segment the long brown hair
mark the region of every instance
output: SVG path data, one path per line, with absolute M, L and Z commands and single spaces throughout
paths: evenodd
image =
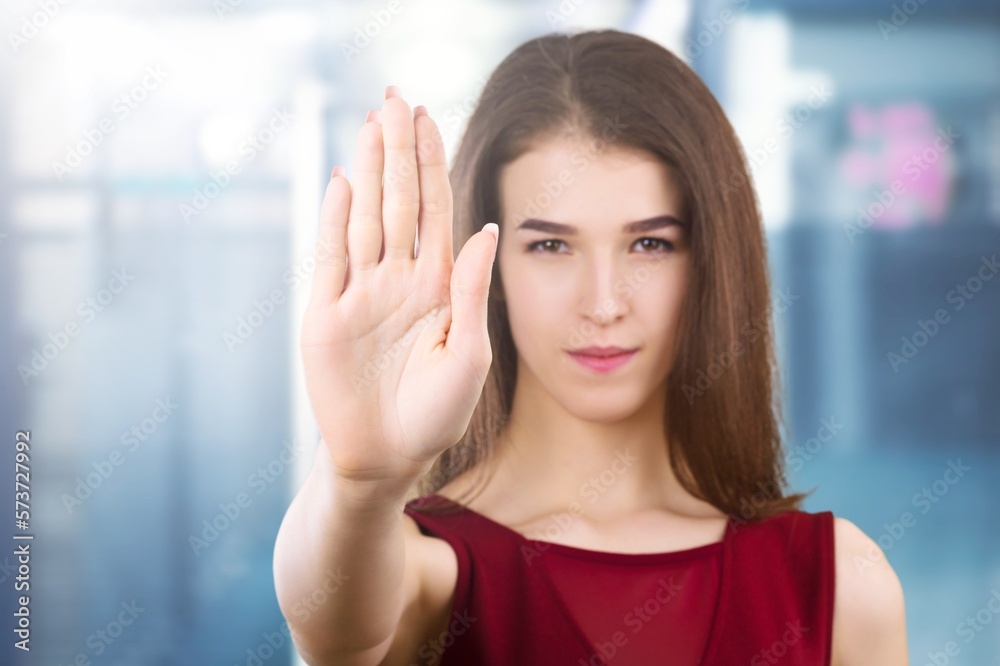
M 501 168 L 546 138 L 569 135 L 594 140 L 598 149 L 611 144 L 653 153 L 678 176 L 688 217 L 692 274 L 682 313 L 679 349 L 667 382 L 666 419 L 671 467 L 688 493 L 748 522 L 799 507 L 806 494 L 784 495 L 786 482 L 780 430 L 781 406 L 775 386 L 779 383 L 773 345 L 765 240 L 757 200 L 741 145 L 715 97 L 695 72 L 663 46 L 637 35 L 609 29 L 569 34 L 551 33 L 521 44 L 501 62 L 487 81 L 469 121 L 450 172 L 455 208 L 454 247 L 459 248 L 488 221 L 502 222 L 498 180 Z M 415 488 L 418 498 L 434 492 L 467 470 L 487 471 L 497 435 L 509 416 L 516 382 L 517 354 L 510 330 L 499 267 L 495 261 L 487 320 L 494 358 L 480 399 L 463 439 L 442 454 Z M 608 125 L 624 128 L 608 137 Z

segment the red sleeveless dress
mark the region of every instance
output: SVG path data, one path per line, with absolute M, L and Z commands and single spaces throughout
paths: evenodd
M 660 553 L 629 554 L 594 551 L 528 538 L 442 496 L 433 494 L 407 502 L 404 511 L 418 523 L 423 534 L 443 538 L 457 554 L 458 575 L 448 632 L 420 648 L 421 664 L 441 655 L 440 666 L 647 666 L 816 665 L 830 665 L 835 573 L 832 512 L 789 511 L 751 524 L 731 516 L 722 541 L 684 550 Z M 453 512 L 441 516 L 422 510 L 433 505 Z

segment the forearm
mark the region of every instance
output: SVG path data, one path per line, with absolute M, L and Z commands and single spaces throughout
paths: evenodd
M 405 555 L 402 509 L 411 481 L 401 480 L 393 484 L 349 481 L 340 477 L 330 463 L 325 442 L 320 442 L 312 468 L 288 510 L 280 529 L 275 547 L 274 575 L 280 606 L 293 631 L 308 642 L 309 648 L 324 651 L 351 651 L 374 647 L 392 637 L 405 602 L 403 586 Z

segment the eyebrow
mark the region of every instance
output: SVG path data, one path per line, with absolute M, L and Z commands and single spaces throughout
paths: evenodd
M 623 233 L 631 234 L 636 233 L 643 233 L 672 226 L 678 226 L 685 230 L 687 225 L 679 219 L 671 215 L 662 215 L 625 224 L 622 229 Z M 527 218 L 519 224 L 514 230 L 533 230 L 548 233 L 566 235 L 578 235 L 578 228 L 571 225 L 533 218 Z

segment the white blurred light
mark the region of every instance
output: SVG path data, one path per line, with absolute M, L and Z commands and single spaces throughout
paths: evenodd
M 239 146 L 247 137 L 255 132 L 254 119 L 246 112 L 221 112 L 212 115 L 201 126 L 198 138 L 198 145 L 206 165 L 213 169 L 224 168 L 228 162 L 237 160 Z

